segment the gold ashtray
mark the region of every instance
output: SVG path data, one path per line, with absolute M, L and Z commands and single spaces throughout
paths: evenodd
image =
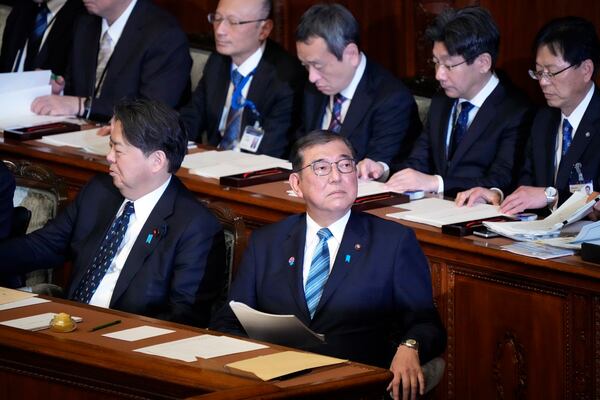
M 76 323 L 70 315 L 65 313 L 60 313 L 55 315 L 51 321 L 50 326 L 50 330 L 57 332 L 70 332 L 76 329 Z

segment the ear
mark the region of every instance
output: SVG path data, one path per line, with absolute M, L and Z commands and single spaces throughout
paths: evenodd
M 303 198 L 303 194 L 301 189 L 300 186 L 300 178 L 301 180 L 299 173 L 293 172 L 289 177 L 289 183 L 291 187 L 294 192 L 299 198 Z
M 486 73 L 492 70 L 492 58 L 490 54 L 488 53 L 482 53 L 475 59 L 475 63 L 477 63 L 478 69 L 481 74 Z
M 360 52 L 357 45 L 354 43 L 349 43 L 345 48 L 343 52 L 342 60 L 344 61 L 348 61 L 352 66 L 356 68 L 359 65 L 360 61 Z
M 153 172 L 158 172 L 162 170 L 162 169 L 167 170 L 168 164 L 168 160 L 166 154 L 161 150 L 157 150 L 150 154 L 148 158 L 151 168 Z
M 270 34 L 273 28 L 273 21 L 270 19 L 264 20 L 266 21 L 261 22 L 261 25 L 259 35 L 259 39 L 261 42 L 266 40 Z
M 589 59 L 585 59 L 581 64 L 579 68 L 580 69 L 586 83 L 590 81 L 592 78 L 594 67 L 593 62 Z

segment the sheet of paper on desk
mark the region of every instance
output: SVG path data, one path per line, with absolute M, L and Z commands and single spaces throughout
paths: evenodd
M 232 338 L 224 336 L 218 336 L 206 334 L 189 338 L 136 349 L 134 351 L 188 362 L 192 362 L 196 361 L 196 357 L 205 358 L 210 358 L 267 348 L 267 346 L 239 339 Z
M 173 330 L 155 327 L 145 325 L 139 327 L 128 329 L 123 330 L 102 335 L 106 337 L 127 341 L 135 341 L 150 338 L 176 332 Z
M 0 287 L 0 304 L 5 304 L 20 300 L 21 300 L 37 296 L 37 295 L 32 293 L 13 289 L 2 287 Z
M 496 217 L 503 215 L 496 206 L 485 204 L 479 204 L 472 207 L 457 207 L 453 201 L 435 198 L 425 198 L 396 206 L 396 207 L 408 210 L 386 215 L 389 217 L 416 222 L 437 227 L 448 224 L 454 224 L 469 221 Z
M 92 154 L 105 156 L 110 152 L 109 136 L 97 136 L 98 128 L 59 134 L 49 136 L 45 136 L 39 140 L 40 142 L 55 146 L 66 146 L 80 149 Z
M 537 258 L 544 260 L 572 255 L 575 254 L 573 250 L 559 248 L 535 242 L 518 242 L 507 245 L 501 246 L 501 249 L 506 251 L 525 256 Z
M 32 331 L 37 331 L 49 328 L 50 323 L 56 314 L 57 313 L 46 313 L 37 315 L 10 320 L 0 322 L 0 325 L 8 326 L 20 329 Z M 72 317 L 75 322 L 81 322 L 83 318 L 79 317 L 73 316 Z
M 189 173 L 210 178 L 216 178 L 261 170 L 266 169 L 279 167 L 291 170 L 291 164 L 286 160 L 276 158 L 264 155 L 258 155 L 227 150 L 228 151 L 209 151 L 190 154 L 186 155 L 181 166 L 189 169 Z
M 252 358 L 227 364 L 226 367 L 236 370 L 242 371 L 266 381 L 308 369 L 337 364 L 348 361 L 347 360 L 315 354 L 296 351 L 284 351 L 281 352 Z
M 562 229 L 559 237 L 540 239 L 535 241 L 538 243 L 567 249 L 580 250 L 583 242 L 595 244 L 600 244 L 600 221 L 593 222 L 591 221 L 578 221 Z
M 0 304 L 0 311 L 5 310 L 23 307 L 33 305 L 49 302 L 51 300 L 44 299 L 37 297 L 31 297 L 20 300 L 18 300 L 8 303 Z

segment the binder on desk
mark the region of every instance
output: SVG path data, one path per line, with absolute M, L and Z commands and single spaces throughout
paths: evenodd
M 79 131 L 82 127 L 77 124 L 66 122 L 55 122 L 34 126 L 11 129 L 4 129 L 4 138 L 18 141 L 38 139 L 44 136 L 69 132 Z
M 354 202 L 352 208 L 355 211 L 361 211 L 395 205 L 407 203 L 410 201 L 410 197 L 406 195 L 401 193 L 391 192 L 386 192 L 384 193 L 379 193 L 365 196 L 357 197 Z
M 288 179 L 292 171 L 291 170 L 279 167 L 265 169 L 221 177 L 218 182 L 222 185 L 233 187 L 243 187 L 272 182 L 285 180 Z

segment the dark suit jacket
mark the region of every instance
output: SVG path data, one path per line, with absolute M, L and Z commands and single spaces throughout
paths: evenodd
M 182 101 L 187 101 L 189 93 L 191 60 L 187 38 L 174 18 L 148 0 L 139 0 L 133 10 L 109 61 L 100 97 L 93 100 L 91 111 L 93 119 L 106 120 L 112 115 L 114 103 L 125 97 L 143 97 L 162 101 L 174 108 Z M 100 17 L 91 15 L 84 15 L 76 21 L 71 61 L 66 78 L 65 94 L 85 97 L 94 95 L 96 70 L 102 21 Z
M 435 95 L 432 99 L 425 127 L 418 139 L 408 160 L 395 169 L 412 168 L 427 174 L 437 174 L 443 178 L 445 193 L 453 196 L 456 192 L 478 186 L 487 187 L 495 187 L 505 190 L 512 186 L 514 174 L 513 170 L 517 152 L 517 143 L 526 136 L 530 126 L 530 106 L 524 98 L 501 81 L 484 102 L 469 127 L 465 136 L 457 148 L 451 160 L 446 159 L 446 140 L 452 106 L 456 100 L 448 97 L 443 92 Z
M 73 23 L 78 15 L 85 13 L 85 9 L 81 0 L 68 0 L 57 14 L 45 42 L 39 50 L 36 60 L 36 68 L 52 70 L 54 74 L 61 75 L 65 74 L 69 60 L 73 38 Z M 38 6 L 31 0 L 21 0 L 15 4 L 7 19 L 2 41 L 2 49 L 0 55 L 0 72 L 11 72 L 18 52 L 24 47 L 33 28 L 37 14 Z M 21 56 L 23 60 L 26 55 Z
M 0 239 L 6 238 L 10 233 L 12 220 L 13 204 L 13 199 L 15 188 L 15 181 L 14 177 L 3 162 L 0 160 Z
M 247 98 L 255 104 L 260 115 L 259 123 L 266 133 L 256 153 L 282 158 L 288 158 L 291 136 L 298 126 L 301 92 L 307 74 L 296 58 L 289 54 L 275 42 L 267 40 L 265 50 L 250 84 Z M 189 103 L 181 109 L 181 116 L 191 140 L 201 141 L 202 135 L 206 130 L 208 145 L 217 146 L 221 139 L 219 127 L 230 83 L 231 58 L 214 52 L 209 58 L 205 66 L 202 77 Z M 248 125 L 254 125 L 256 117 L 249 108 L 245 108 L 242 116 L 241 129 Z
M 422 363 L 442 353 L 445 346 L 446 335 L 432 301 L 432 291 L 429 267 L 412 231 L 399 224 L 361 213 L 351 213 L 335 262 L 312 321 L 305 300 L 303 285 L 303 262 L 306 228 L 306 215 L 295 215 L 253 233 L 236 278 L 231 287 L 229 299 L 245 303 L 260 311 L 277 314 L 294 314 L 311 329 L 326 336 L 326 344 L 308 350 L 388 368 L 400 339 L 415 338 L 422 344 L 419 353 Z M 229 306 L 225 305 L 213 319 L 211 326 L 217 329 L 235 333 L 244 332 Z M 296 260 L 290 266 L 290 259 Z
M 358 85 L 339 133 L 348 138 L 354 148 L 358 160 L 368 158 L 389 163 L 396 158 L 403 158 L 409 154 L 412 143 L 421 130 L 421 125 L 416 104 L 409 90 L 396 78 L 389 72 L 368 58 L 365 71 Z M 302 136 L 316 129 L 321 129 L 322 120 L 329 102 L 329 96 L 323 94 L 312 83 L 308 82 L 305 88 L 303 103 L 302 126 L 297 135 Z
M 540 187 L 555 186 L 559 192 L 559 199 L 561 203 L 570 196 L 569 185 L 569 179 L 574 165 L 579 161 L 582 165 L 582 171 L 586 180 L 593 180 L 595 191 L 600 190 L 600 89 L 596 86 L 591 100 L 585 112 L 567 153 L 561 159 L 556 180 L 554 181 L 556 140 L 561 119 L 561 112 L 558 108 L 544 107 L 537 112 L 532 127 L 525 163 L 519 184 Z
M 203 326 L 207 325 L 211 304 L 221 291 L 224 265 L 223 238 L 221 227 L 215 217 L 199 203 L 174 175 L 169 185 L 149 216 L 130 253 L 116 284 L 110 304 L 111 308 L 162 319 Z M 5 273 L 21 273 L 35 269 L 62 266 L 65 260 L 71 260 L 73 267 L 70 284 L 67 290 L 70 299 L 89 266 L 124 199 L 108 175 L 99 175 L 91 180 L 65 210 L 43 228 L 24 237 L 11 240 L 0 244 L 0 270 Z M 148 245 L 147 236 L 154 231 L 159 232 Z

